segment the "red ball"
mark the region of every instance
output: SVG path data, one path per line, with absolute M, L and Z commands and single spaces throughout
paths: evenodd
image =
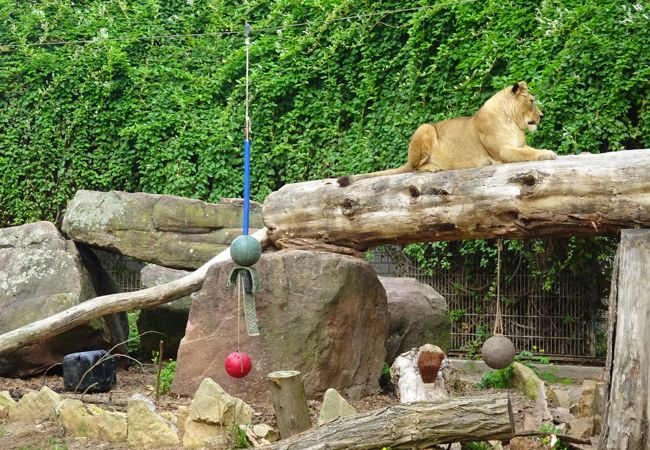
M 225 368 L 227 373 L 231 376 L 235 378 L 242 378 L 246 376 L 250 371 L 252 367 L 252 361 L 250 357 L 247 353 L 243 352 L 233 352 L 229 354 L 225 361 Z

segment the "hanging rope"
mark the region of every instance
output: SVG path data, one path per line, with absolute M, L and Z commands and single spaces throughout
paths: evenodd
M 497 269 L 496 292 L 496 307 L 495 322 L 493 330 L 493 335 L 503 335 L 503 324 L 501 306 L 500 292 L 501 276 L 501 257 L 503 245 L 501 239 L 497 239 Z
M 240 324 L 241 308 L 242 286 L 241 273 L 239 273 L 237 277 L 236 287 L 237 295 L 237 345 L 236 349 L 238 353 L 240 350 L 240 329 L 241 325 Z

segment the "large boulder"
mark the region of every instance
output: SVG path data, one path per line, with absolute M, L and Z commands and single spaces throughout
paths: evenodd
M 104 192 L 79 190 L 68 205 L 63 221 L 62 228 L 67 235 L 76 241 L 167 267 L 186 269 L 195 269 L 229 246 L 230 242 L 241 233 L 243 205 L 240 199 L 225 199 L 216 204 L 176 196 L 141 193 L 129 193 L 117 191 Z M 252 201 L 250 211 L 250 223 L 252 228 L 262 228 L 261 205 Z
M 151 357 L 153 351 L 158 351 L 160 339 L 164 341 L 164 358 L 176 358 L 179 345 L 184 335 L 192 301 L 193 294 L 181 298 L 175 301 L 157 306 L 140 310 L 137 321 L 138 332 L 141 334 L 139 352 L 141 357 Z M 183 270 L 167 268 L 148 263 L 140 271 L 141 288 L 148 288 L 176 280 L 190 273 Z
M 432 343 L 442 348 L 445 352 L 449 350 L 451 335 L 451 324 L 446 300 L 429 285 L 421 283 L 414 278 L 400 277 L 378 277 L 386 291 L 390 320 L 389 336 L 386 342 L 386 361 L 391 365 L 397 356 L 414 348 L 418 348 L 427 343 Z
M 4 333 L 45 318 L 76 305 L 97 295 L 92 276 L 84 266 L 79 252 L 74 242 L 65 239 L 51 222 L 38 222 L 21 226 L 0 229 L 0 333 Z M 69 353 L 97 349 L 109 349 L 127 339 L 128 329 L 126 314 L 109 315 L 89 322 L 38 344 L 27 345 L 0 358 L 0 376 L 26 376 L 42 372 L 53 365 L 61 363 L 64 356 Z M 118 348 L 125 352 L 126 345 Z
M 322 252 L 285 250 L 277 252 L 265 252 L 255 266 L 259 274 L 261 290 L 256 296 L 260 336 L 248 337 L 241 317 L 241 329 L 238 339 L 237 294 L 227 284 L 232 265 L 213 266 L 207 273 L 206 279 L 192 304 L 186 332 L 178 351 L 177 370 L 171 391 L 191 396 L 204 378 L 210 377 L 226 390 L 250 403 L 256 403 L 268 396 L 267 373 L 279 370 L 297 370 L 303 373 L 306 394 L 311 397 L 321 396 L 328 388 L 333 388 L 353 399 L 378 392 L 384 357 L 384 347 L 388 325 L 388 315 L 385 291 L 370 265 L 362 259 Z M 238 349 L 238 340 L 240 350 L 249 353 L 253 362 L 253 369 L 247 377 L 237 380 L 226 375 L 224 362 L 228 354 Z

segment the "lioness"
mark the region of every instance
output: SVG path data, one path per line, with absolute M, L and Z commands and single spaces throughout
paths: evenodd
M 527 84 L 523 81 L 505 88 L 487 100 L 474 116 L 450 119 L 434 124 L 423 124 L 414 132 L 409 145 L 407 163 L 401 167 L 365 174 L 341 177 L 337 180 L 340 186 L 345 186 L 362 179 L 418 171 L 436 172 L 443 170 L 479 167 L 494 164 L 535 160 L 546 160 L 555 159 L 556 155 L 553 151 L 536 149 L 525 144 L 525 130 L 535 131 L 543 115 L 536 105 L 534 97 L 528 92 Z

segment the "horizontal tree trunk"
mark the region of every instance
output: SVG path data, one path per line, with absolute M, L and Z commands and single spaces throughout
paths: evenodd
M 108 314 L 145 308 L 167 303 L 185 296 L 200 289 L 202 285 L 208 270 L 213 264 L 224 263 L 231 260 L 229 247 L 207 262 L 195 271 L 177 280 L 164 284 L 133 292 L 112 294 L 98 297 L 85 301 L 73 307 L 46 318 L 0 335 L 0 357 L 22 346 L 43 341 L 96 318 Z M 264 247 L 268 243 L 266 227 L 251 235 Z
M 417 402 L 394 405 L 378 410 L 346 417 L 306 431 L 263 448 L 269 450 L 298 450 L 303 449 L 354 450 L 390 448 L 397 449 L 424 448 L 436 444 L 504 439 L 509 439 L 515 434 L 509 397 L 506 393 L 476 397 L 459 398 L 443 402 Z
M 263 219 L 269 231 L 269 237 L 277 246 L 284 241 L 305 239 L 362 250 L 382 244 L 389 244 L 487 238 L 531 238 L 545 236 L 602 235 L 616 233 L 621 229 L 650 225 L 650 151 L 646 149 L 560 157 L 556 160 L 495 165 L 481 168 L 446 171 L 435 173 L 413 173 L 360 180 L 343 189 L 332 179 L 286 185 L 267 197 L 263 205 Z

